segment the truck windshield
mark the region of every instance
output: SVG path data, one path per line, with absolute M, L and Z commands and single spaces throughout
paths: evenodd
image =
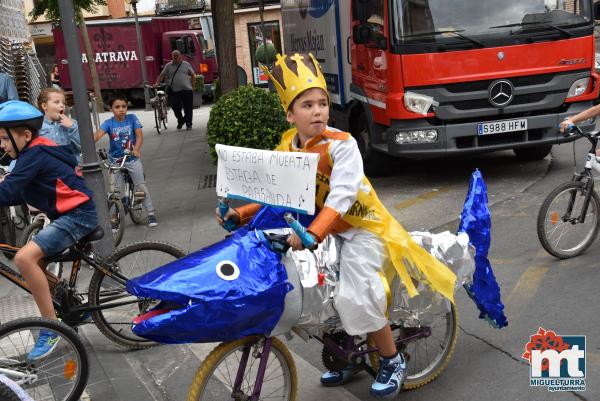
M 213 42 L 205 39 L 202 33 L 197 33 L 197 37 L 198 41 L 199 42 L 203 52 L 204 56 L 209 57 L 215 57 L 215 51 L 214 47 Z
M 394 41 L 398 44 L 438 41 L 443 43 L 451 37 L 454 42 L 461 37 L 455 33 L 460 32 L 463 40 L 473 42 L 473 38 L 481 39 L 543 31 L 570 38 L 570 29 L 592 24 L 591 0 L 424 0 L 393 0 L 391 21 Z

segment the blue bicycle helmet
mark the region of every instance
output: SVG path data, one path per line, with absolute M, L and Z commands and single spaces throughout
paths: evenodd
M 18 156 L 18 154 L 24 149 L 19 149 L 9 128 L 22 127 L 29 128 L 34 134 L 35 137 L 42 125 L 44 116 L 42 112 L 30 104 L 22 101 L 12 100 L 0 104 L 0 128 L 4 128 L 7 130 L 8 136 Z
M 44 114 L 35 107 L 28 103 L 16 100 L 12 100 L 0 104 L 0 128 L 21 127 L 26 127 L 36 132 L 41 128 L 43 121 Z

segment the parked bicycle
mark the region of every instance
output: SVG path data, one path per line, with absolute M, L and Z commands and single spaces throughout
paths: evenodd
M 109 214 L 111 221 L 111 225 L 115 239 L 115 243 L 120 242 L 124 232 L 125 222 L 125 215 L 128 214 L 134 224 L 139 225 L 145 223 L 145 211 L 143 207 L 143 202 L 145 198 L 145 192 L 140 190 L 136 190 L 131 177 L 124 165 L 132 155 L 130 151 L 126 151 L 123 157 L 111 162 L 107 154 L 105 149 L 100 149 L 98 153 L 109 173 L 110 189 L 108 196 L 109 208 Z M 120 189 L 122 181 L 123 193 Z M 117 174 L 121 174 L 120 178 Z
M 600 174 L 600 164 L 596 155 L 599 134 L 597 130 L 586 134 L 578 126 L 572 126 L 569 135 L 579 138 L 585 138 L 591 143 L 591 147 L 587 154 L 584 168 L 580 173 L 575 173 L 570 181 L 561 184 L 550 193 L 543 202 L 538 214 L 537 223 L 537 231 L 539 239 L 544 249 L 550 254 L 561 259 L 577 256 L 586 250 L 594 241 L 599 232 L 600 199 L 594 188 L 594 178 L 593 171 Z
M 167 130 L 168 126 L 168 111 L 166 95 L 165 89 L 166 85 L 160 84 L 155 87 L 150 85 L 145 85 L 152 94 L 150 101 L 154 111 L 155 123 L 155 127 L 159 135 L 163 132 Z
M 153 345 L 153 342 L 134 335 L 131 331 L 131 320 L 156 304 L 152 299 L 135 297 L 125 292 L 125 285 L 129 279 L 184 256 L 184 252 L 173 245 L 163 242 L 136 242 L 116 250 L 111 256 L 104 257 L 94 252 L 91 243 L 102 238 L 103 230 L 98 226 L 94 231 L 74 245 L 60 254 L 46 259 L 48 265 L 59 262 L 59 270 L 57 275 L 45 269 L 57 315 L 62 321 L 72 327 L 87 323 L 91 314 L 93 322 L 106 337 L 118 345 L 134 348 L 143 348 Z M 21 275 L 0 260 L 0 274 L 30 294 L 29 287 Z M 81 292 L 77 282 L 82 261 L 92 267 L 94 271 L 87 292 Z M 0 243 L 0 251 L 16 253 L 19 248 Z M 64 268 L 68 262 L 72 262 L 70 271 L 67 276 Z
M 35 317 L 15 320 L 0 325 L 0 400 L 5 401 L 41 400 L 56 401 L 78 401 L 86 386 L 89 373 L 89 365 L 88 358 L 84 345 L 73 329 L 58 321 L 42 318 Z M 27 357 L 41 331 L 51 332 L 59 337 L 57 346 L 51 353 L 31 362 Z

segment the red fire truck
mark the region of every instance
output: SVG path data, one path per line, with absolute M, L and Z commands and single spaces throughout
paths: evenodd
M 542 159 L 550 152 L 552 145 L 566 141 L 556 129 L 561 120 L 590 106 L 598 96 L 599 77 L 594 68 L 594 3 L 590 0 L 282 0 L 285 52 L 312 52 L 321 63 L 332 98 L 332 124 L 353 134 L 359 143 L 367 171 L 374 175 L 384 167 L 382 154 L 411 158 L 424 158 L 513 149 L 517 157 L 528 160 Z
M 131 101 L 143 104 L 144 98 L 142 75 L 134 18 L 86 21 L 103 95 L 107 99 L 113 92 L 125 93 Z M 145 59 L 148 75 L 148 83 L 153 84 L 165 64 L 171 60 L 171 51 L 180 50 L 183 59 L 189 62 L 198 74 L 204 74 L 206 95 L 211 92 L 213 83 L 218 73 L 214 47 L 205 40 L 201 30 L 188 30 L 188 18 L 180 17 L 140 17 L 139 22 L 144 44 Z M 58 64 L 62 87 L 72 89 L 63 34 L 59 28 L 53 31 L 56 48 L 56 60 Z M 80 35 L 81 58 L 84 64 L 88 62 Z M 84 67 L 88 89 L 92 88 L 91 78 L 88 69 Z

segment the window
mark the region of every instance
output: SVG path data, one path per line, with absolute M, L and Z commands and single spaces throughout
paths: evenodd
M 260 67 L 260 63 L 256 60 L 256 50 L 264 43 L 271 44 L 274 46 L 277 53 L 282 53 L 281 37 L 281 33 L 278 21 L 269 21 L 264 23 L 264 25 L 261 30 L 261 23 L 252 23 L 248 24 L 249 47 L 251 49 L 251 62 L 253 81 L 254 85 L 266 86 L 269 81 L 262 71 Z
M 170 43 L 171 51 L 178 50 L 183 54 L 192 58 L 195 54 L 195 49 L 194 42 L 192 36 L 184 36 L 182 37 L 170 37 Z M 178 40 L 181 44 L 181 48 L 177 48 Z
M 372 31 L 371 39 L 367 45 L 367 47 L 383 48 L 383 49 L 387 48 L 387 41 L 385 37 L 384 24 L 384 0 L 373 0 L 372 3 L 371 16 L 367 19 L 367 23 L 370 27 Z

